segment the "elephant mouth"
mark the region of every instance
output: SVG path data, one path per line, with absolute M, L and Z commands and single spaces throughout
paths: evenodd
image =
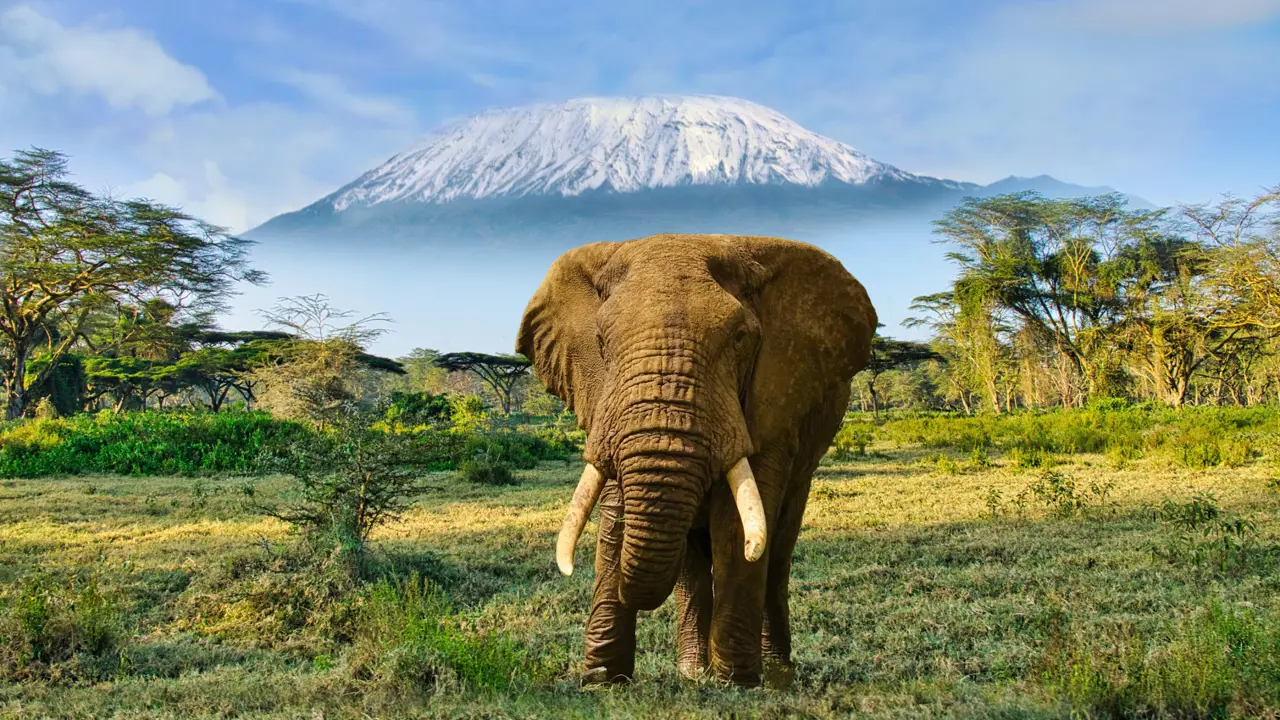
M 619 602 L 639 610 L 651 610 L 661 605 L 673 590 L 685 549 L 685 542 L 691 515 L 672 507 L 660 506 L 655 510 L 639 510 L 643 503 L 634 502 L 624 515 L 625 541 L 620 565 Z M 763 554 L 767 540 L 766 522 L 757 484 L 749 462 L 744 456 L 736 462 L 725 475 L 743 527 L 743 555 L 750 562 L 757 561 Z M 572 575 L 574 549 L 607 480 L 593 465 L 588 464 L 584 469 L 557 537 L 556 561 L 561 573 Z M 637 494 L 646 494 L 642 484 Z

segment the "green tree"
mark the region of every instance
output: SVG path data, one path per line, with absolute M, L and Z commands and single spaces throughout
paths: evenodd
M 247 267 L 247 248 L 252 243 L 170 207 L 143 200 L 122 200 L 94 195 L 68 180 L 66 157 L 56 152 L 30 148 L 0 162 L 0 376 L 7 395 L 5 415 L 9 420 L 21 417 L 32 403 L 30 386 L 42 386 L 82 335 L 94 311 L 111 304 L 145 303 L 162 298 L 175 307 L 222 308 L 236 281 L 262 282 L 264 275 Z M 38 349 L 48 358 L 40 374 L 28 378 L 27 363 Z
M 898 340 L 877 334 L 872 337 L 871 348 L 871 357 L 867 366 L 860 374 L 864 379 L 872 401 L 873 414 L 878 417 L 880 406 L 880 399 L 876 385 L 877 379 L 886 371 L 913 367 L 928 360 L 942 360 L 943 358 L 926 344 L 921 342 Z
M 441 355 L 435 359 L 435 364 L 439 367 L 452 372 L 464 371 L 473 373 L 482 379 L 498 398 L 504 414 L 511 413 L 513 391 L 519 381 L 529 373 L 530 361 L 520 355 L 495 355 L 471 352 L 460 352 Z
M 364 347 L 386 331 L 373 324 L 389 321 L 381 312 L 350 322 L 340 323 L 354 315 L 351 311 L 339 310 L 330 305 L 326 296 L 318 294 L 281 299 L 273 309 L 261 312 L 265 319 L 278 330 L 289 335 L 289 339 L 272 342 L 268 360 L 244 376 L 264 389 L 257 396 L 273 412 L 285 417 L 305 419 L 323 427 L 331 422 L 335 413 L 355 401 L 360 371 L 364 369 L 404 374 L 405 370 L 396 361 L 367 353 Z
M 1125 210 L 1126 200 L 1119 194 L 1069 200 L 1045 199 L 1033 191 L 986 198 L 969 198 L 935 226 L 940 241 L 960 248 L 946 256 L 961 267 L 957 285 L 998 304 L 1053 341 L 1086 382 L 1086 394 L 1100 394 L 1109 391 L 1118 359 L 1113 337 L 1127 318 L 1134 278 L 1129 252 L 1137 239 L 1159 237 L 1164 211 L 1136 212 Z

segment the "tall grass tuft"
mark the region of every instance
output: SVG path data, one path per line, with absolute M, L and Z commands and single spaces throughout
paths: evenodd
M 416 575 L 397 579 L 385 579 L 374 584 L 366 597 L 358 622 L 350 666 L 355 677 L 398 695 L 466 690 L 505 693 L 527 689 L 549 678 L 551 669 L 535 658 L 517 641 L 497 635 L 481 633 L 468 629 L 453 611 L 447 598 L 432 582 Z

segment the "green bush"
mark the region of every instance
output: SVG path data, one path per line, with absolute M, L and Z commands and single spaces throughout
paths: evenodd
M 1271 615 L 1256 615 L 1248 609 L 1228 608 L 1213 600 L 1203 610 L 1150 633 L 1123 622 L 1101 627 L 1076 626 L 1057 633 L 1043 661 L 1043 675 L 1058 696 L 1076 711 L 1071 716 L 1120 717 L 1172 717 L 1201 718 L 1265 716 L 1265 709 L 1280 701 L 1280 687 L 1274 680 L 1280 676 L 1280 629 Z
M 228 411 L 219 413 L 191 411 L 151 411 L 117 414 L 106 411 L 57 419 L 41 419 L 9 423 L 0 430 L 0 477 L 29 477 L 87 474 L 160 475 L 202 475 L 216 473 L 254 474 L 260 471 L 263 451 L 311 432 L 300 424 L 278 420 L 263 412 Z
M 484 460 L 470 460 L 461 464 L 459 473 L 467 481 L 478 484 L 496 486 L 509 486 L 519 484 L 519 480 L 512 472 L 510 467 L 499 462 Z
M 867 453 L 867 447 L 874 439 L 874 432 L 868 423 L 846 421 L 841 427 L 833 439 L 831 450 L 832 456 L 837 459 L 847 459 L 855 457 L 865 457 Z
M 110 678 L 120 670 L 127 638 L 120 606 L 114 597 L 101 589 L 95 577 L 73 578 L 65 582 L 57 582 L 41 575 L 22 580 L 0 594 L 0 680 L 44 680 L 56 682 L 95 682 Z
M 1086 409 L 1026 411 L 1002 415 L 963 416 L 944 414 L 923 414 L 886 420 L 878 428 L 877 435 L 898 444 L 918 444 L 928 448 L 968 452 L 978 445 L 994 447 L 1010 454 L 1015 448 L 1024 459 L 1044 454 L 1107 453 L 1112 463 L 1121 466 L 1142 455 L 1142 450 L 1168 452 L 1181 464 L 1195 468 L 1244 463 L 1270 438 L 1280 436 L 1280 409 L 1272 407 L 1230 408 L 1226 407 L 1192 407 L 1180 409 L 1131 404 L 1113 399 L 1099 399 Z

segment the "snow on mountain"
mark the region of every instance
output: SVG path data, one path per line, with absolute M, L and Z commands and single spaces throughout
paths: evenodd
M 857 185 L 881 181 L 954 185 L 960 184 L 913 175 L 873 159 L 847 145 L 809 131 L 772 109 L 738 98 L 715 96 L 649 96 L 628 98 L 589 98 L 484 112 L 445 127 L 319 202 L 337 211 L 398 201 L 443 203 L 455 200 L 545 195 L 571 197 L 594 191 L 621 193 L 691 185 L 785 185 L 813 187 L 833 182 Z

